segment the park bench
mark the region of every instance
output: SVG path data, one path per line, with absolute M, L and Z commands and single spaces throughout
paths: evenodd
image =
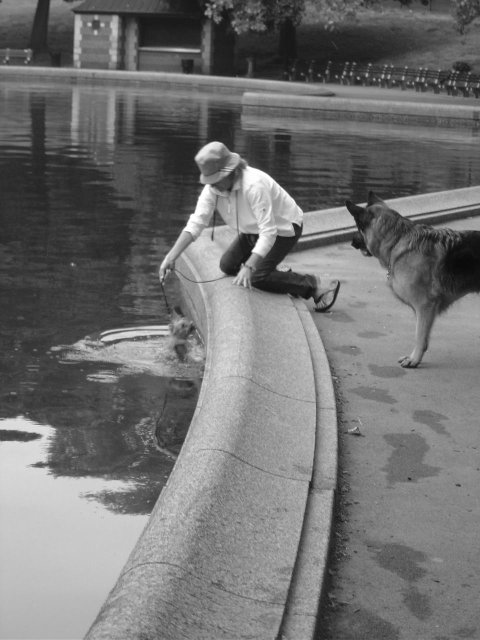
M 400 84 L 400 88 L 403 90 L 414 88 L 416 80 L 419 74 L 416 69 L 405 66 L 402 73 Z
M 458 71 L 452 71 L 449 75 L 445 83 L 445 89 L 448 95 L 455 95 L 455 91 L 456 83 L 459 73 Z
M 31 62 L 33 53 L 32 49 L 23 49 L 5 48 L 0 50 L 0 59 L 1 63 L 6 65 L 11 64 L 22 64 L 27 65 Z
M 372 77 L 372 65 L 360 65 L 355 62 L 347 63 L 342 74 L 341 81 L 343 84 L 354 85 L 365 85 L 370 84 L 367 78 Z
M 416 73 L 413 83 L 414 90 L 418 92 L 422 92 L 426 90 L 426 79 L 429 71 L 428 68 L 418 67 Z
M 345 62 L 342 70 L 340 74 L 339 80 L 340 84 L 349 85 L 356 84 L 357 70 L 358 66 L 356 62 Z
M 440 69 L 435 72 L 432 72 L 431 76 L 427 78 L 427 88 L 432 88 L 433 92 L 437 94 L 441 92 L 445 88 L 445 84 L 450 76 L 450 71 Z
M 452 96 L 456 96 L 460 93 L 467 98 L 470 94 L 470 88 L 473 76 L 469 71 L 468 73 L 456 71 L 452 71 L 449 75 L 448 79 L 445 83 L 446 90 L 448 94 Z
M 349 61 L 345 63 L 338 62 L 340 63 L 333 63 L 330 69 L 330 82 L 335 82 L 340 83 L 343 76 L 345 76 L 350 65 Z
M 386 66 L 376 66 L 370 63 L 361 70 L 359 70 L 358 76 L 359 80 L 358 82 L 364 86 L 380 86 L 381 80 L 386 74 Z
M 426 67 L 396 67 L 392 65 L 384 65 L 362 64 L 355 62 L 334 62 L 330 60 L 325 64 L 313 59 L 308 62 L 297 58 L 289 63 L 283 74 L 284 80 L 331 83 L 337 83 L 348 85 L 376 86 L 389 88 L 414 89 L 418 92 L 424 92 L 430 90 L 437 94 L 444 91 L 453 96 L 461 94 L 466 97 L 473 96 L 480 99 L 480 75 L 465 71 L 434 69 Z
M 480 97 L 480 75 L 473 75 L 470 82 L 470 92 L 471 94 L 472 92 L 476 99 Z
M 318 62 L 316 60 L 312 59 L 309 64 L 307 72 L 307 76 L 306 80 L 309 82 L 324 82 L 325 75 L 326 75 L 329 63 L 322 69 Z
M 390 88 L 390 79 L 394 68 L 393 65 L 383 65 L 379 74 L 376 79 L 376 85 L 378 86 Z
M 308 67 L 305 61 L 300 59 L 296 59 L 288 63 L 283 75 L 284 79 L 291 81 L 306 81 L 308 73 Z
M 452 78 L 449 88 L 449 95 L 456 96 L 460 93 L 465 97 L 469 97 L 470 95 L 471 84 L 473 79 L 473 74 L 469 72 L 468 73 L 454 72 L 455 74 Z
M 308 65 L 307 76 L 306 80 L 309 82 L 331 82 L 332 71 L 332 62 L 328 61 L 327 63 L 322 65 L 316 60 L 312 59 Z
M 460 92 L 464 97 L 468 97 L 474 94 L 476 98 L 480 95 L 477 87 L 479 80 L 479 76 L 471 73 L 472 72 L 462 72 L 453 70 L 448 73 L 448 75 L 442 84 L 448 95 L 457 96 Z
M 340 82 L 343 74 L 345 73 L 345 63 L 333 64 L 330 60 L 325 64 L 321 64 L 315 60 L 311 60 L 307 63 L 304 59 L 296 59 L 288 63 L 283 75 L 283 79 L 290 81 L 296 81 L 319 82 L 327 83 Z
M 340 79 L 345 70 L 345 63 L 334 63 L 330 60 L 325 64 L 321 64 L 315 60 L 311 60 L 308 66 L 307 75 L 307 81 L 312 82 L 318 82 L 329 83 L 340 82 Z

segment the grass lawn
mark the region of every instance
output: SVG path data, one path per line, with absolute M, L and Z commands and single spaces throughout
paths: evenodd
M 315 11 L 315 4 L 312 0 L 303 23 L 297 31 L 298 57 L 308 60 L 316 59 L 322 62 L 329 60 L 367 62 L 378 64 L 449 69 L 457 61 L 467 61 L 476 73 L 480 73 L 480 19 L 470 25 L 464 35 L 459 35 L 452 17 L 446 12 L 429 12 L 418 1 L 413 4 L 414 12 L 390 0 L 383 1 L 381 10 L 367 10 L 356 20 L 345 21 L 335 32 L 327 32 Z M 27 47 L 36 4 L 36 0 L 3 0 L 0 4 L 0 47 Z M 243 74 L 246 70 L 246 57 L 255 55 L 257 75 L 264 77 L 281 77 L 282 65 L 277 54 L 277 36 L 273 34 L 250 35 L 239 36 L 237 49 L 238 73 Z M 49 46 L 52 51 L 62 51 L 63 64 L 71 64 L 73 45 L 73 31 L 74 15 L 72 10 L 81 0 L 67 3 L 63 0 L 51 0 L 49 40 Z M 433 7 L 448 8 L 448 0 L 433 0 Z
M 391 2 L 383 11 L 366 10 L 357 20 L 349 20 L 340 25 L 335 32 L 326 31 L 314 13 L 309 15 L 297 31 L 297 41 L 298 57 L 305 60 L 316 59 L 322 62 L 333 61 L 355 61 L 360 63 L 391 64 L 398 66 L 427 67 L 433 69 L 449 69 L 457 61 L 467 61 L 476 73 L 480 73 L 480 19 L 470 25 L 464 35 L 459 35 L 452 16 L 448 13 L 430 13 L 420 6 L 415 12 Z M 239 40 L 239 60 L 249 55 L 255 55 L 258 73 L 263 76 L 280 75 L 282 69 L 277 53 L 277 38 L 271 35 L 247 35 Z

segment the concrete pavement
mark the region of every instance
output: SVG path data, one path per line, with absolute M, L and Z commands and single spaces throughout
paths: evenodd
M 480 405 L 478 375 L 480 364 L 480 298 L 472 294 L 455 304 L 434 326 L 430 348 L 418 370 L 404 370 L 397 363 L 397 359 L 412 349 L 414 333 L 414 313 L 395 299 L 387 286 L 385 273 L 374 258 L 366 258 L 344 241 L 334 245 L 301 251 L 288 257 L 294 269 L 342 279 L 342 289 L 335 307 L 327 314 L 312 314 L 328 355 L 336 391 L 340 448 L 338 500 L 327 603 L 317 636 L 321 640 L 446 640 L 480 637 L 480 618 L 478 600 L 480 589 L 479 523 L 480 515 Z M 448 223 L 449 227 L 480 229 L 480 216 Z M 362 435 L 348 433 L 357 427 Z

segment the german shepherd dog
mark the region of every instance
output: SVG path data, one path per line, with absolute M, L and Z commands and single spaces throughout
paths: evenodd
M 428 346 L 431 330 L 436 317 L 457 300 L 469 293 L 480 292 L 480 231 L 456 231 L 449 229 L 437 229 L 427 225 L 413 222 L 388 207 L 386 203 L 373 193 L 369 192 L 367 206 L 363 207 L 346 200 L 346 207 L 353 217 L 358 230 L 353 237 L 352 246 L 362 251 L 364 255 L 376 257 L 387 272 L 388 283 L 396 297 L 413 309 L 416 315 L 416 333 L 415 346 L 411 354 L 398 359 L 402 367 L 413 368 L 419 365 Z

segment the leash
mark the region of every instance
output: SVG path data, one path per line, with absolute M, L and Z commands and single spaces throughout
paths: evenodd
M 196 284 L 200 284 L 209 283 L 215 282 L 225 278 L 230 277 L 229 276 L 225 274 L 221 276 L 212 279 L 202 280 L 196 280 L 192 279 L 185 275 L 177 269 L 175 268 L 173 271 L 189 282 Z
M 205 280 L 195 280 L 190 278 L 175 268 L 172 270 L 186 280 L 192 283 L 197 284 L 211 283 L 229 277 L 225 274 L 216 278 Z M 167 312 L 170 318 L 172 317 L 172 309 L 168 301 L 168 300 L 163 282 L 160 281 L 160 284 Z
M 163 282 L 160 282 L 162 292 L 164 299 L 167 312 L 170 317 L 172 316 L 172 311 L 168 301 Z

